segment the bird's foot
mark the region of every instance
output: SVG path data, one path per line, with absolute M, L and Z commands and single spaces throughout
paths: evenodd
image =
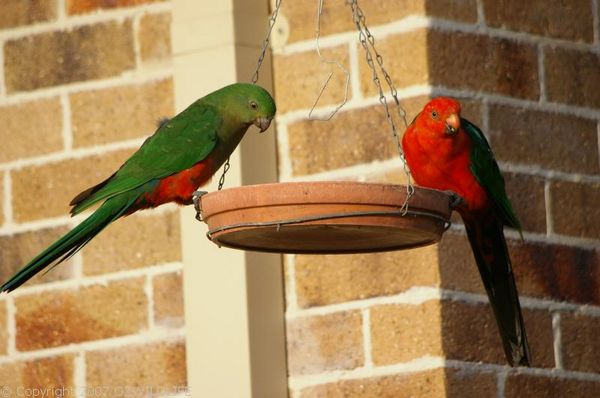
M 450 195 L 450 200 L 449 207 L 453 210 L 462 205 L 466 203 L 464 199 L 459 195 L 456 193 L 452 191 L 446 191 L 446 193 Z
M 200 198 L 204 195 L 208 193 L 207 191 L 194 191 L 192 194 L 192 200 L 196 214 L 195 218 L 199 221 L 203 221 L 202 214 L 202 210 L 200 200 Z

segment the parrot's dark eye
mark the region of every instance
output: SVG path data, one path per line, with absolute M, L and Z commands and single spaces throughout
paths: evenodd
M 437 119 L 438 118 L 438 114 L 437 111 L 432 111 L 431 115 L 433 119 Z
M 254 101 L 250 101 L 249 105 L 251 109 L 256 110 L 258 109 L 258 104 Z

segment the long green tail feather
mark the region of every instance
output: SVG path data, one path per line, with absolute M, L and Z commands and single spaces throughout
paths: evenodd
M 0 292 L 9 292 L 15 289 L 30 279 L 45 268 L 51 265 L 55 266 L 71 257 L 87 244 L 93 238 L 112 222 L 123 215 L 135 201 L 139 194 L 135 192 L 119 195 L 109 199 L 104 203 L 92 214 L 73 229 L 67 233 L 34 258 L 4 284 L 0 288 Z
M 463 218 L 467 233 L 482 280 L 488 295 L 490 304 L 496 319 L 506 357 L 511 366 L 531 366 L 531 357 L 516 285 L 501 222 L 492 215 L 478 220 L 471 221 Z

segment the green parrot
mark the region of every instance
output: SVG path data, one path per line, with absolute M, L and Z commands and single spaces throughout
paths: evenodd
M 238 83 L 222 88 L 196 101 L 183 111 L 169 120 L 162 121 L 158 128 L 126 162 L 111 176 L 104 181 L 82 192 L 71 201 L 71 216 L 76 215 L 96 204 L 103 202 L 90 216 L 35 257 L 11 278 L 0 287 L 0 292 L 9 292 L 17 288 L 49 265 L 56 265 L 72 256 L 113 221 L 142 209 L 153 208 L 165 203 L 173 202 L 184 205 L 190 205 L 198 194 L 198 187 L 208 182 L 237 146 L 249 127 L 254 124 L 263 132 L 268 128 L 276 112 L 274 100 L 266 90 L 257 85 Z

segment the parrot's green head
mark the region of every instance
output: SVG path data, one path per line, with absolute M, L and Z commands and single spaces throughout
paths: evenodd
M 225 87 L 212 94 L 219 97 L 219 105 L 225 108 L 224 110 L 241 124 L 249 125 L 254 124 L 263 132 L 268 128 L 276 112 L 276 105 L 271 95 L 264 89 L 258 85 L 245 83 L 237 83 Z

